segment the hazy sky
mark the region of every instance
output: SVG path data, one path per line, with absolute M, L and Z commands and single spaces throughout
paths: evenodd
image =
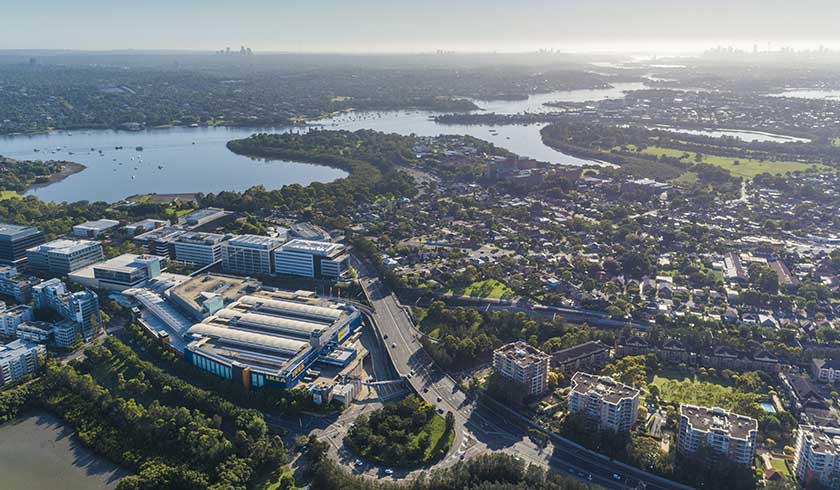
M 567 50 L 601 49 L 612 46 L 625 51 L 639 49 L 655 44 L 671 50 L 684 47 L 698 49 L 719 43 L 767 47 L 765 43 L 840 46 L 840 0 L 379 0 L 133 0 L 0 0 L 0 49 L 35 48 L 58 49 L 217 49 L 244 44 L 260 51 L 362 51 L 493 50 L 516 51 L 543 47 Z

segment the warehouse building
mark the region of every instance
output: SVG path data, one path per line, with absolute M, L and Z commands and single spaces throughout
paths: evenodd
M 90 221 L 77 225 L 73 226 L 73 232 L 74 236 L 82 238 L 96 238 L 104 233 L 113 229 L 120 225 L 118 220 L 101 219 L 94 221 Z
M 293 388 L 314 364 L 319 363 L 340 367 L 348 365 L 356 356 L 355 351 L 340 346 L 361 323 L 363 317 L 354 307 L 321 300 L 306 292 L 270 292 L 265 291 L 242 297 L 189 329 L 187 333 L 188 341 L 183 357 L 189 362 L 216 375 L 250 387 L 275 386 Z

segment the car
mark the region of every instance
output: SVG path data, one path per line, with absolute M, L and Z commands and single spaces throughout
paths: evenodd
M 442 399 L 439 395 L 436 399 L 436 400 L 439 404 L 442 400 Z
M 384 339 L 388 339 L 388 334 L 384 334 L 383 337 Z
M 441 415 L 444 413 L 444 409 L 439 407 L 437 410 L 438 414 L 442 414 Z
M 591 473 L 587 475 L 587 480 L 592 481 L 593 478 Z
M 394 471 L 392 469 L 388 468 L 389 469 L 385 469 L 384 473 L 389 476 L 393 475 Z
M 358 467 L 362 466 L 364 464 L 360 459 L 356 459 L 354 463 L 355 466 Z
M 427 393 L 429 392 L 429 388 L 428 387 L 424 387 L 423 389 L 423 393 Z
M 391 345 L 392 348 L 396 348 L 396 344 L 394 341 Z
M 617 480 L 621 480 L 621 476 L 615 473 L 612 476 L 613 479 L 619 481 Z

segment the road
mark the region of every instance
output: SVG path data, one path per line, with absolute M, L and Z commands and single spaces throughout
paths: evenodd
M 448 466 L 461 459 L 489 451 L 504 451 L 529 462 L 580 478 L 610 489 L 644 488 L 650 490 L 684 490 L 688 487 L 627 466 L 585 449 L 569 441 L 554 435 L 544 448 L 532 441 L 521 425 L 511 423 L 511 418 L 519 416 L 498 407 L 489 408 L 486 404 L 470 399 L 455 381 L 438 368 L 422 347 L 414 324 L 406 310 L 387 286 L 378 279 L 372 268 L 355 258 L 353 265 L 359 273 L 359 280 L 373 307 L 370 317 L 386 348 L 397 374 L 406 377 L 413 388 L 425 401 L 453 414 L 455 418 L 455 440 L 449 454 L 438 466 Z

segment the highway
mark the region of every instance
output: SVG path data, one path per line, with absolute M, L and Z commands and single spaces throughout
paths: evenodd
M 511 423 L 512 418 L 521 416 L 501 408 L 471 400 L 455 381 L 438 368 L 422 347 L 413 320 L 388 287 L 379 280 L 371 267 L 354 258 L 353 265 L 359 273 L 359 281 L 373 308 L 369 316 L 388 353 L 397 374 L 407 378 L 412 387 L 425 401 L 453 414 L 455 418 L 455 439 L 449 454 L 438 466 L 448 466 L 460 460 L 488 451 L 504 451 L 524 460 L 611 489 L 685 490 L 690 488 L 611 460 L 557 436 L 551 436 L 551 440 L 544 448 L 533 442 L 520 424 Z

